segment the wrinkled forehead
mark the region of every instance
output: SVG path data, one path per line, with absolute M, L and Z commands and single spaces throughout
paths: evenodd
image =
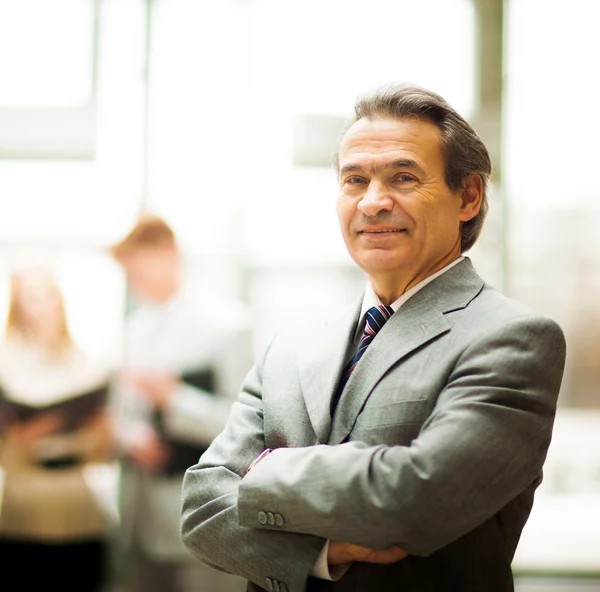
M 405 157 L 433 166 L 443 162 L 440 142 L 441 136 L 439 128 L 429 120 L 415 117 L 397 118 L 376 116 L 371 118 L 362 118 L 356 122 L 346 131 L 340 143 L 338 154 L 338 170 L 343 166 L 356 161 L 367 161 L 385 164 L 387 159 L 394 159 Z

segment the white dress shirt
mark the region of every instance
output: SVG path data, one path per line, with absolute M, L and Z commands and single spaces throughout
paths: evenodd
M 239 302 L 224 298 L 192 276 L 186 278 L 182 287 L 169 301 L 161 303 L 145 303 L 133 313 L 126 323 L 123 368 L 140 372 L 168 371 L 176 374 L 205 367 L 215 369 L 215 393 L 210 393 L 183 383 L 178 384 L 164 412 L 165 427 L 170 435 L 181 440 L 202 445 L 208 445 L 223 428 L 241 384 L 253 361 L 249 311 Z M 121 385 L 116 406 L 119 410 L 120 439 L 125 448 L 148 428 L 148 415 L 150 411 L 142 399 Z

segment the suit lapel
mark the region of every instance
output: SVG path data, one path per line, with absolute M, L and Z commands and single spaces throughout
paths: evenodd
M 300 377 L 302 389 L 308 413 L 319 443 L 326 443 L 331 426 L 330 403 L 332 394 L 336 388 L 343 366 L 347 349 L 352 339 L 360 311 L 363 297 L 362 296 L 352 305 L 347 307 L 338 315 L 327 320 L 324 327 L 316 327 L 309 344 L 301 350 L 299 355 Z
M 484 282 L 475 272 L 469 259 L 466 259 L 427 285 L 405 303 L 387 322 L 367 350 L 348 381 L 337 406 L 328 442 L 332 445 L 342 443 L 351 431 L 358 416 L 373 389 L 386 372 L 397 362 L 415 350 L 441 335 L 450 331 L 450 325 L 444 314 L 465 307 L 483 288 Z

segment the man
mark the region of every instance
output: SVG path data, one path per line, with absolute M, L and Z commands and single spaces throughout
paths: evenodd
M 224 431 L 185 476 L 182 503 L 182 537 L 187 547 L 202 562 L 247 578 L 250 590 L 290 591 L 505 592 L 514 590 L 510 564 L 539 483 L 550 439 L 564 364 L 565 346 L 562 331 L 553 321 L 495 291 L 477 275 L 465 254 L 478 239 L 487 208 L 486 188 L 491 170 L 489 153 L 470 125 L 438 95 L 420 88 L 392 84 L 358 100 L 355 120 L 341 140 L 337 157 L 339 182 L 338 213 L 343 236 L 351 257 L 370 277 L 365 293 L 355 304 L 310 323 L 277 335 L 245 382 Z
M 173 231 L 165 221 L 153 215 L 143 215 L 125 238 L 112 248 L 112 254 L 124 271 L 137 305 L 127 319 L 124 346 L 124 367 L 115 398 L 117 432 L 122 448 L 125 469 L 122 509 L 123 536 L 135 559 L 132 573 L 134 590 L 178 592 L 188 590 L 226 591 L 243 590 L 244 580 L 207 569 L 193 560 L 181 542 L 179 527 L 181 484 L 185 470 L 195 463 L 224 425 L 242 380 L 252 363 L 251 335 L 247 312 L 241 304 L 227 299 L 195 277 L 185 263 Z

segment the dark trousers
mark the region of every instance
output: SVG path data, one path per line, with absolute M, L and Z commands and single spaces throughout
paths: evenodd
M 106 543 L 97 540 L 64 544 L 48 544 L 16 540 L 0 539 L 0 564 L 1 590 L 8 592 L 34 592 L 42 590 L 59 590 L 63 592 L 102 592 L 106 581 Z

